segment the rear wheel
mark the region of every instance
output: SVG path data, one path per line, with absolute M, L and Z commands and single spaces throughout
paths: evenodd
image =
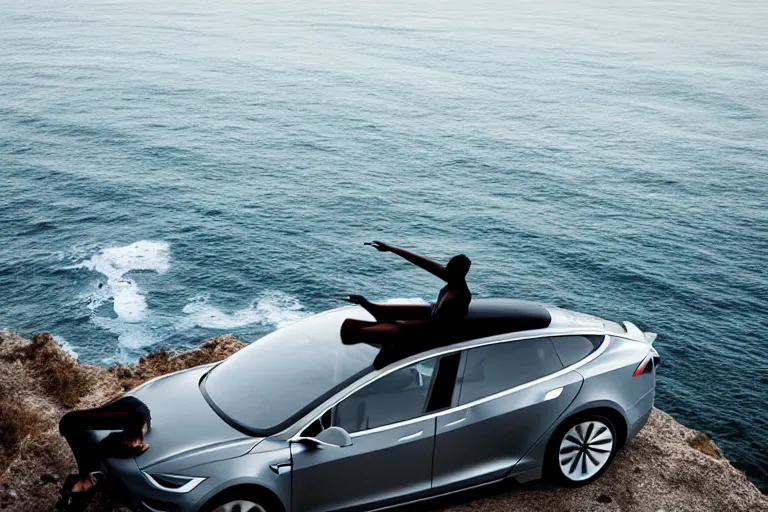
M 618 447 L 616 430 L 612 422 L 607 417 L 591 414 L 586 414 L 567 419 L 555 432 L 550 441 L 547 453 L 547 471 L 550 478 L 559 483 L 570 486 L 579 486 L 588 484 L 594 481 L 608 468 L 614 457 Z

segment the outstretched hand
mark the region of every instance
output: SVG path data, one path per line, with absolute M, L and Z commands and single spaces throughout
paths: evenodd
M 364 304 L 369 303 L 367 299 L 361 295 L 349 295 L 349 296 L 343 299 L 344 300 L 353 304 L 361 305 Z
M 391 251 L 391 246 L 383 242 L 379 241 L 374 241 L 372 242 L 368 242 L 364 243 L 364 245 L 368 245 L 373 247 L 379 251 L 382 252 L 387 252 Z

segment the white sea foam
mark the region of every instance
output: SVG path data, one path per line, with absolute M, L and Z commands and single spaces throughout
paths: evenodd
M 170 315 L 149 312 L 145 295 L 130 272 L 147 271 L 162 274 L 170 270 L 170 249 L 168 243 L 152 241 L 139 241 L 130 245 L 103 249 L 91 257 L 69 268 L 86 269 L 102 274 L 108 281 L 94 282 L 83 297 L 87 308 L 92 311 L 91 320 L 95 325 L 117 335 L 119 344 L 116 354 L 103 360 L 115 362 L 127 361 L 142 349 L 159 343 L 171 333 L 171 329 L 182 330 L 198 327 L 206 329 L 228 330 L 254 324 L 280 328 L 309 315 L 297 298 L 279 291 L 265 291 L 248 307 L 233 311 L 227 311 L 210 303 L 210 295 L 202 294 L 191 299 L 182 311 L 182 319 L 176 320 Z M 104 314 L 101 308 L 111 304 L 116 315 Z
M 157 344 L 161 339 L 153 329 L 155 326 L 145 323 L 126 322 L 119 318 L 113 318 L 97 315 L 93 315 L 91 319 L 96 326 L 109 331 L 117 335 L 119 347 L 133 350 L 137 350 Z
M 309 315 L 297 298 L 279 291 L 270 290 L 265 292 L 247 308 L 228 313 L 210 303 L 210 295 L 202 294 L 195 297 L 182 309 L 187 316 L 177 324 L 177 329 L 185 329 L 197 327 L 222 330 L 239 328 L 247 325 L 256 324 L 271 326 L 278 328 L 288 325 Z
M 393 298 L 382 301 L 386 304 L 390 304 L 419 305 L 428 304 L 428 302 L 421 298 Z
M 70 343 L 66 341 L 63 337 L 57 335 L 53 335 L 54 341 L 68 354 L 75 359 L 78 359 L 78 353 L 74 349 Z
M 107 277 L 106 289 L 101 288 L 93 293 L 89 298 L 88 308 L 95 310 L 107 301 L 112 298 L 115 315 L 124 322 L 140 322 L 144 316 L 147 308 L 146 300 L 135 281 L 124 276 L 131 271 L 153 271 L 161 274 L 167 272 L 170 267 L 170 251 L 169 246 L 166 242 L 139 241 L 127 246 L 107 248 L 85 261 L 75 266 L 75 268 L 84 268 L 98 272 Z

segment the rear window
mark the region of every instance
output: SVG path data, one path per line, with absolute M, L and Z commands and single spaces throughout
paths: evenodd
M 560 336 L 551 338 L 557 353 L 561 361 L 564 366 L 569 366 L 579 361 L 587 356 L 595 350 L 603 340 L 604 336 Z
M 549 338 L 534 339 L 489 345 L 468 350 L 465 369 L 458 403 L 465 404 L 514 387 L 558 371 L 563 367 Z

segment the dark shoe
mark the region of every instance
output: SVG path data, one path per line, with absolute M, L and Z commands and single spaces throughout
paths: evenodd
M 63 512 L 84 512 L 90 500 L 91 495 L 91 491 L 73 493 L 67 490 L 67 495 L 62 495 L 62 496 L 56 505 L 56 510 Z
M 94 490 L 98 485 L 100 481 L 97 475 L 97 483 L 91 486 L 88 490 L 80 492 L 73 492 L 72 490 L 75 484 L 83 478 L 80 474 L 72 474 L 67 476 L 60 492 L 60 498 L 56 504 L 56 510 L 62 512 L 83 512 L 86 508 L 90 500 Z

